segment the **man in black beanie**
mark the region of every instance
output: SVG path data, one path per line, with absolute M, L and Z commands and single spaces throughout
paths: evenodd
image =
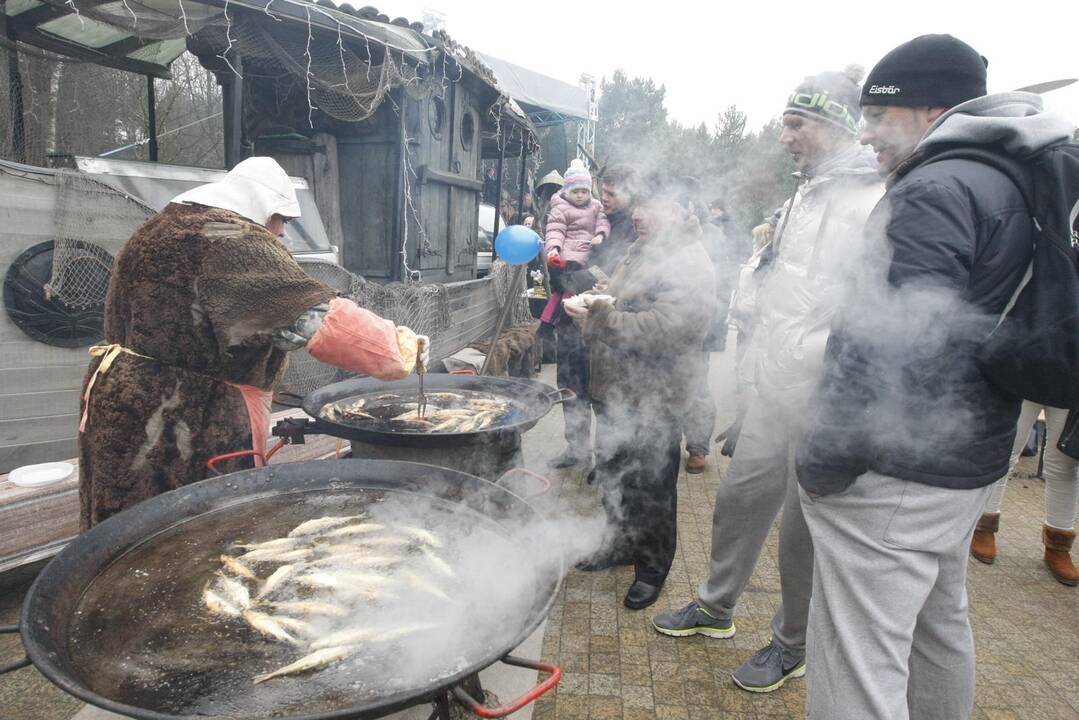
M 931 159 L 944 148 L 976 147 L 1021 158 L 1071 136 L 1071 124 L 1042 110 L 1040 97 L 1025 93 L 986 94 L 986 61 L 973 48 L 949 35 L 925 35 L 893 49 L 872 70 L 862 88 L 863 144 L 872 146 L 889 189 L 866 223 L 867 240 L 879 243 L 880 267 L 863 275 L 857 293 L 846 300 L 833 321 L 813 426 L 798 449 L 796 460 L 801 502 L 815 551 L 808 636 L 807 717 L 813 720 L 968 720 L 974 703 L 974 651 L 965 590 L 966 554 L 975 525 L 995 481 L 1006 475 L 1020 402 L 982 377 L 974 361 L 978 344 L 996 324 L 1030 264 L 1034 239 L 1031 219 L 1019 188 L 999 170 L 971 159 Z

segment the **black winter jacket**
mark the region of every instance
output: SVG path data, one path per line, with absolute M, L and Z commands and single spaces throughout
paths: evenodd
M 826 494 L 843 490 L 860 474 L 869 471 L 939 487 L 970 489 L 987 485 L 1005 476 L 1021 402 L 993 385 L 979 372 L 974 359 L 976 347 L 995 325 L 1030 262 L 1034 230 L 1020 191 L 1008 177 L 993 168 L 967 159 L 926 163 L 924 155 L 913 157 L 868 219 L 867 233 L 883 235 L 892 254 L 883 287 L 848 303 L 835 322 L 827 350 L 824 376 L 818 398 L 818 416 L 797 454 L 799 482 L 810 493 Z

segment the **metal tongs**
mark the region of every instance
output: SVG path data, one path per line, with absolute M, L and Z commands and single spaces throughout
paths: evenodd
M 417 405 L 418 415 L 420 418 L 424 417 L 427 407 L 427 399 L 424 390 L 424 379 L 426 368 L 421 359 L 425 348 L 424 338 L 417 338 L 417 351 L 415 368 L 419 382 L 419 391 L 417 399 Z

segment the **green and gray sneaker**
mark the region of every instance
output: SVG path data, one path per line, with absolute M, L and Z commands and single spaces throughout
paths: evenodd
M 737 630 L 730 619 L 716 617 L 695 601 L 681 609 L 659 614 L 653 618 L 653 626 L 659 632 L 666 635 L 677 637 L 683 637 L 699 634 L 715 638 L 731 638 Z
M 771 692 L 780 688 L 790 679 L 803 676 L 806 670 L 804 657 L 796 656 L 780 647 L 773 640 L 737 669 L 732 675 L 734 683 L 747 691 L 759 693 Z

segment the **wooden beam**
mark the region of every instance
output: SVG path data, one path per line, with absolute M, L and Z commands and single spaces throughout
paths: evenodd
M 226 168 L 231 169 L 243 159 L 243 99 L 242 60 L 238 55 L 230 60 L 235 69 L 235 73 L 230 73 L 221 77 L 223 108 L 224 130 L 224 148 Z
M 483 187 L 483 183 L 479 181 L 465 178 L 453 173 L 449 173 L 432 168 L 428 165 L 422 165 L 419 169 L 419 179 L 421 183 L 438 183 L 448 185 L 473 191 L 482 191 Z
M 149 144 L 148 149 L 150 162 L 158 162 L 158 141 L 156 111 L 156 100 L 155 79 L 151 76 L 147 76 L 148 124 L 148 130 Z
M 92 62 L 96 64 L 138 74 L 147 75 L 160 79 L 169 80 L 173 77 L 167 68 L 151 63 L 125 58 L 109 56 L 93 49 L 69 42 L 36 30 L 29 29 L 18 32 L 15 37 L 10 39 L 17 40 L 41 49 L 63 55 Z

